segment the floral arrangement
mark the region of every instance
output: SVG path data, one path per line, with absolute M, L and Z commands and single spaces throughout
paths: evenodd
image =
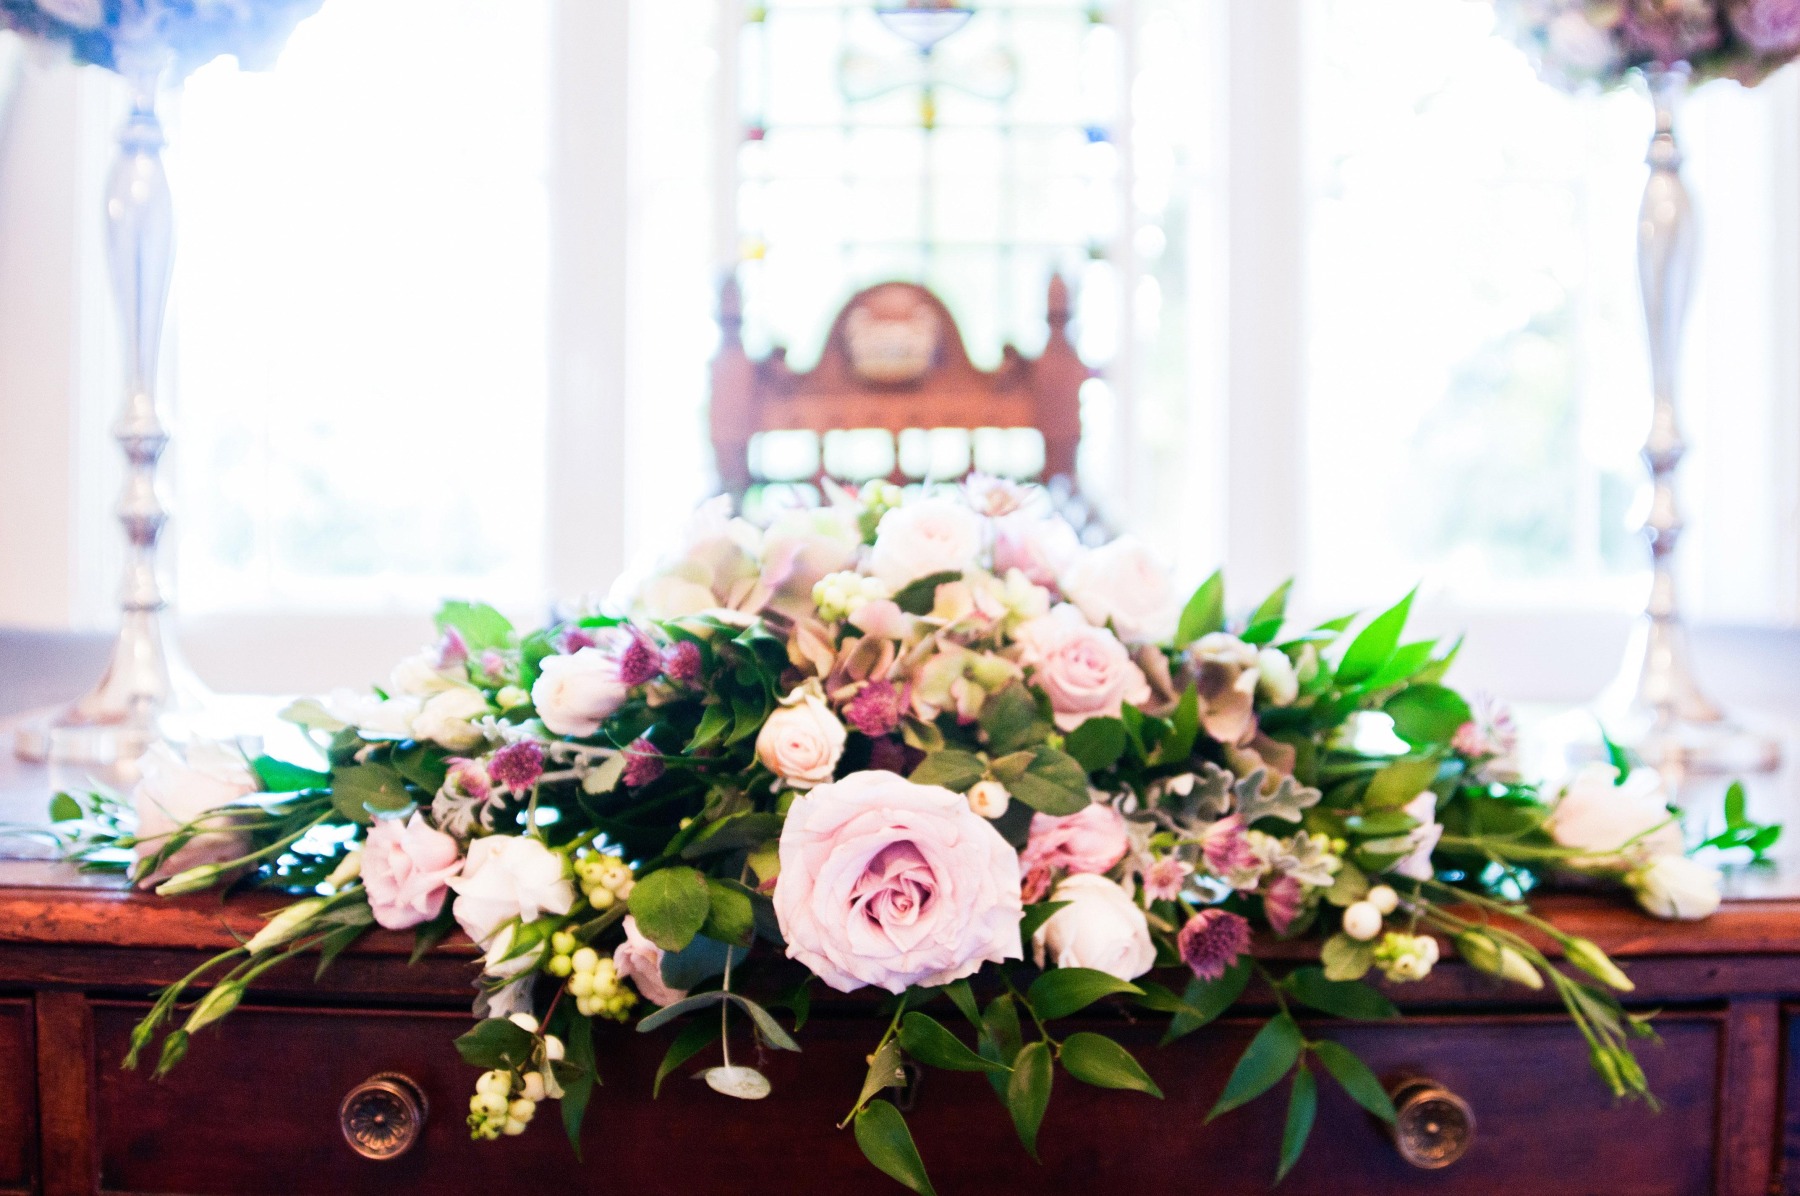
M 259 69 L 270 65 L 297 23 L 317 9 L 322 0 L 0 0 L 0 26 L 33 39 L 67 46 L 77 61 L 116 70 L 133 54 L 173 55 L 179 78 L 221 55 L 234 55 L 246 69 Z
M 1362 1019 L 1399 1015 L 1382 988 L 1423 980 L 1450 950 L 1475 968 L 1532 989 L 1554 986 L 1614 1094 L 1648 1096 L 1630 1041 L 1654 1032 L 1616 999 L 1633 984 L 1600 948 L 1528 913 L 1524 895 L 1558 873 L 1617 883 L 1660 917 L 1704 918 L 1719 902 L 1717 873 L 1689 859 L 1655 773 L 1601 764 L 1546 795 L 1516 775 L 1511 718 L 1442 684 L 1457 647 L 1404 637 L 1411 596 L 1373 618 L 1290 629 L 1284 587 L 1232 620 L 1219 574 L 1183 601 L 1152 552 L 1130 537 L 1089 548 L 1036 490 L 978 478 L 956 488 L 909 495 L 880 484 L 754 528 L 719 500 L 701 510 L 675 549 L 566 621 L 522 635 L 490 607 L 452 602 L 438 617 L 439 639 L 372 692 L 343 692 L 287 710 L 319 749 L 316 762 L 242 758 L 202 745 L 150 756 L 132 799 L 59 796 L 52 811 L 75 856 L 96 865 L 128 848 L 134 881 L 169 896 L 230 884 L 299 894 L 250 939 L 166 990 L 136 1031 L 129 1066 L 160 1040 L 159 1074 L 178 1064 L 192 1036 L 226 1016 L 261 972 L 311 950 L 328 962 L 372 927 L 413 931 L 422 954 L 460 931 L 480 948 L 476 1026 L 455 1045 L 479 1073 L 467 1119 L 477 1139 L 522 1133 L 550 1098 L 576 1140 L 597 1070 L 596 1018 L 672 1033 L 660 1080 L 700 1058 L 708 1085 L 747 1100 L 770 1091 L 744 1047 L 798 1051 L 814 988 L 882 993 L 866 1084 L 845 1096 L 846 1122 L 873 1165 L 917 1192 L 932 1188 L 899 1106 L 883 1095 L 914 1064 L 986 1073 L 1031 1153 L 1057 1069 L 1083 1083 L 1161 1096 L 1145 1065 L 1103 1032 L 1109 1003 L 1168 1016 L 1168 1041 L 1196 1032 L 1246 996 L 1275 1009 L 1228 1081 L 1214 1115 L 1293 1079 L 1279 1174 L 1297 1159 L 1314 1115 L 1315 1064 L 1378 1117 L 1395 1113 L 1376 1076 L 1342 1045 L 1303 1032 L 1298 1009 Z M 1318 965 L 1266 967 L 1249 950 L 1259 935 L 1318 943 Z M 1774 832 L 1738 821 L 1731 842 L 1766 849 Z
M 1800 53 L 1800 0 L 1495 0 L 1500 26 L 1525 49 L 1542 78 L 1566 90 L 1617 86 L 1634 71 L 1687 65 L 1698 80 L 1727 76 L 1752 86 Z

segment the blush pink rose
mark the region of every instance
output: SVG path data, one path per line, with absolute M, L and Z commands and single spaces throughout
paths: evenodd
M 780 871 L 772 899 L 789 954 L 839 992 L 872 985 L 898 994 L 911 985 L 940 986 L 975 973 L 985 963 L 1022 958 L 1018 857 L 992 825 L 971 810 L 965 797 L 940 787 L 915 784 L 891 772 L 864 771 L 816 788 L 792 804 L 779 843 Z
M 614 962 L 620 976 L 631 979 L 644 999 L 658 1006 L 666 1006 L 685 999 L 687 992 L 670 987 L 662 977 L 664 950 L 641 933 L 633 916 L 627 916 L 622 923 L 627 939 L 615 949 Z
M 1094 803 L 1075 814 L 1057 817 L 1039 813 L 1033 814 L 1026 845 L 1020 856 L 1020 866 L 1027 899 L 1035 901 L 1047 893 L 1053 873 L 1079 874 L 1107 872 L 1123 858 L 1129 848 L 1128 832 L 1123 818 L 1110 804 Z
M 455 839 L 431 826 L 418 812 L 409 819 L 379 819 L 371 827 L 363 851 L 361 876 L 375 920 L 383 928 L 398 930 L 420 925 L 438 916 L 448 895 L 448 880 L 461 869 L 461 852 Z
M 1020 626 L 1015 636 L 1022 649 L 1020 663 L 1030 670 L 1032 679 L 1049 696 L 1056 725 L 1066 733 L 1092 717 L 1120 717 L 1124 703 L 1143 704 L 1152 699 L 1148 681 L 1123 644 L 1109 630 L 1089 624 L 1079 610 L 1066 604 Z

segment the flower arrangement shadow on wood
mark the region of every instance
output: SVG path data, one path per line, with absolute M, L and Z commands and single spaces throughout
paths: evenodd
M 1030 1153 L 1057 1073 L 1143 1101 L 1162 1095 L 1143 1062 L 1101 1031 L 1110 1005 L 1167 1017 L 1166 1042 L 1197 1032 L 1239 1001 L 1255 977 L 1275 1009 L 1220 1092 L 1214 1116 L 1290 1081 L 1279 1177 L 1298 1159 L 1314 1115 L 1319 1069 L 1377 1117 L 1395 1116 L 1381 1082 L 1350 1051 L 1303 1029 L 1299 1009 L 1355 1019 L 1398 1016 L 1379 986 L 1423 979 L 1447 948 L 1478 969 L 1561 996 L 1602 1080 L 1617 1096 L 1648 1097 L 1631 1043 L 1654 1032 L 1616 999 L 1632 982 L 1597 946 L 1531 916 L 1523 895 L 1556 872 L 1615 881 L 1662 917 L 1703 917 L 1718 904 L 1717 875 L 1689 859 L 1654 774 L 1601 765 L 1547 798 L 1510 769 L 1511 720 L 1442 684 L 1456 647 L 1404 637 L 1411 596 L 1372 618 L 1289 628 L 1285 586 L 1234 620 L 1218 574 L 1183 602 L 1149 549 L 1129 538 L 1087 548 L 1035 490 L 978 478 L 962 487 L 909 495 L 880 484 L 757 529 L 709 503 L 667 557 L 627 578 L 587 614 L 523 635 L 484 605 L 446 605 L 435 646 L 397 666 L 384 688 L 297 703 L 286 712 L 318 746 L 317 761 L 242 760 L 203 746 L 152 756 L 133 799 L 58 797 L 54 812 L 74 854 L 94 864 L 129 847 L 136 883 L 173 895 L 234 883 L 302 894 L 247 941 L 166 990 L 135 1032 L 129 1066 L 149 1051 L 163 1073 L 272 966 L 314 950 L 326 965 L 373 926 L 414 931 L 422 954 L 460 930 L 482 948 L 475 1025 L 455 1046 L 479 1073 L 467 1120 L 477 1139 L 522 1133 L 549 1099 L 576 1140 L 597 1071 L 594 1018 L 670 1035 L 660 1080 L 691 1066 L 719 1093 L 754 1100 L 770 1090 L 745 1047 L 799 1051 L 814 989 L 885 991 L 864 1085 L 844 1094 L 845 1124 L 874 1166 L 920 1193 L 932 1186 L 891 1088 L 915 1065 L 985 1073 Z M 1266 967 L 1250 953 L 1255 936 L 1317 942 L 1317 965 Z

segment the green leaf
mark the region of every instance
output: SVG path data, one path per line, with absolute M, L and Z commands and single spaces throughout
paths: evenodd
M 903 1086 L 906 1078 L 903 1068 L 903 1058 L 899 1044 L 890 1038 L 880 1046 L 871 1059 L 859 1097 L 851 1112 L 852 1118 L 873 1098 L 885 1088 Z
M 1284 582 L 1260 604 L 1248 619 L 1245 633 L 1240 637 L 1245 642 L 1261 646 L 1270 642 L 1278 635 L 1286 614 L 1286 605 L 1288 596 L 1294 583 L 1291 578 Z
M 1186 1010 L 1176 1013 L 1160 1045 L 1167 1045 L 1215 1020 L 1237 1001 L 1247 986 L 1252 970 L 1252 961 L 1247 957 L 1241 957 L 1218 978 L 1211 981 L 1191 980 L 1182 998 Z
M 331 785 L 331 774 L 307 768 L 267 755 L 261 755 L 252 760 L 252 767 L 262 791 L 268 793 L 285 793 L 324 789 Z
M 1346 981 L 1359 980 L 1372 968 L 1374 961 L 1374 947 L 1372 943 L 1355 940 L 1340 932 L 1335 934 L 1324 943 L 1321 950 L 1324 978 L 1333 981 Z
M 857 1114 L 854 1126 L 855 1138 L 865 1157 L 879 1170 L 921 1196 L 935 1196 L 935 1192 L 903 1116 L 895 1106 L 884 1100 L 874 1100 Z
M 785 821 L 782 815 L 770 812 L 744 812 L 725 817 L 708 825 L 699 836 L 682 848 L 680 853 L 683 859 L 695 859 L 709 855 L 755 847 L 778 837 Z M 609 759 L 623 760 L 622 754 Z
M 415 743 L 407 747 L 396 749 L 390 758 L 391 764 L 404 780 L 428 794 L 435 794 L 444 784 L 448 771 L 447 759 L 444 753 L 423 743 Z
M 799 1053 L 801 1049 L 797 1043 L 762 1005 L 738 993 L 730 993 L 730 999 L 749 1014 L 762 1038 L 778 1049 Z
M 686 948 L 680 951 L 665 953 L 662 960 L 661 972 L 664 983 L 675 990 L 688 991 L 697 987 L 704 981 L 723 972 L 728 957 L 735 967 L 747 957 L 748 949 L 740 947 L 729 947 L 724 943 L 704 935 L 696 935 Z
M 1297 1162 L 1305 1146 L 1315 1121 L 1317 1105 L 1317 1083 L 1310 1070 L 1302 1063 L 1294 1075 L 1283 1133 L 1276 1182 L 1280 1182 Z
M 986 766 L 978 755 L 964 751 L 946 750 L 928 754 L 911 773 L 909 779 L 917 784 L 938 786 L 958 792 L 965 792 L 986 776 Z
M 1042 719 L 1036 701 L 1023 683 L 1012 683 L 989 697 L 982 708 L 979 723 L 988 738 L 988 746 L 995 754 L 1004 755 L 1043 743 L 1052 729 L 1051 724 Z
M 1021 1024 L 1014 998 L 1009 994 L 1003 994 L 990 1003 L 982 1018 L 984 1036 L 997 1047 L 1000 1059 L 1010 1067 L 1015 1061 L 1022 1047 L 1022 1037 Z
M 455 1040 L 455 1047 L 464 1061 L 471 1066 L 485 1070 L 524 1066 L 530 1063 L 536 1042 L 535 1037 L 507 1018 L 487 1018 Z
M 1347 687 L 1368 680 L 1393 656 L 1408 617 L 1411 604 L 1417 592 L 1416 588 L 1398 603 L 1371 621 L 1350 644 L 1336 670 L 1338 685 Z
M 1741 782 L 1733 781 L 1728 787 L 1724 799 L 1724 809 L 1728 827 L 1735 828 L 1747 823 L 1747 802 L 1745 790 Z
M 1012 1076 L 1007 1087 L 1007 1104 L 1020 1139 L 1031 1156 L 1037 1158 L 1037 1135 L 1051 1096 L 1053 1077 L 1052 1061 L 1048 1046 L 1042 1041 L 1034 1041 L 1021 1049 L 1015 1062 Z
M 1602 729 L 1601 735 L 1610 762 L 1616 771 L 1615 784 L 1623 786 L 1633 768 L 1632 760 L 1629 752 L 1616 742 Z
M 653 1086 L 653 1100 L 659 1095 L 662 1084 L 668 1076 L 720 1037 L 721 1028 L 717 1019 L 705 1018 L 688 1023 L 672 1041 L 659 1066 Z M 583 1017 L 582 1021 L 592 1021 Z
M 943 990 L 971 1024 L 979 1031 L 982 1027 L 979 1009 L 968 981 L 964 978 L 946 986 Z
M 1224 625 L 1224 580 L 1222 571 L 1215 571 L 1193 594 L 1181 613 L 1175 640 L 1176 648 L 1185 648 L 1205 635 L 1222 629 Z
M 1079 1032 L 1068 1037 L 1063 1043 L 1060 1060 L 1064 1068 L 1077 1079 L 1097 1087 L 1140 1091 L 1162 1099 L 1163 1093 L 1134 1057 L 1122 1046 L 1110 1038 L 1092 1032 Z
M 510 645 L 514 629 L 507 619 L 491 606 L 457 601 L 443 603 L 436 616 L 436 625 L 440 631 L 455 628 L 473 654 L 488 648 L 503 648 Z
M 1135 985 L 1099 970 L 1084 968 L 1055 968 L 1040 975 L 1032 984 L 1027 994 L 1027 1002 L 1039 1017 L 1047 1021 L 1070 1015 L 1107 996 L 1120 993 L 1141 995 L 1142 991 Z
M 1364 805 L 1370 809 L 1396 809 L 1405 805 L 1431 786 L 1438 776 L 1439 764 L 1436 758 L 1398 760 L 1377 772 L 1370 782 L 1364 798 Z
M 1384 665 L 1359 687 L 1364 691 L 1372 692 L 1391 688 L 1413 678 L 1430 664 L 1432 652 L 1436 645 L 1436 640 L 1427 640 L 1400 645 Z
M 1169 735 L 1160 746 L 1157 756 L 1157 763 L 1186 763 L 1191 755 L 1199 732 L 1199 704 L 1197 684 L 1190 684 L 1181 696 L 1173 713 Z
M 1472 713 L 1466 701 L 1453 690 L 1434 684 L 1416 684 L 1402 690 L 1389 699 L 1382 709 L 1393 720 L 1395 733 L 1414 747 L 1448 743 L 1459 728 L 1470 720 Z
M 706 877 L 705 882 L 709 903 L 709 911 L 700 931 L 709 938 L 740 947 L 748 947 L 754 935 L 755 923 L 753 899 L 749 890 L 739 882 Z
M 649 1033 L 674 1020 L 689 1013 L 718 1004 L 728 999 L 731 994 L 714 990 L 693 995 L 657 1010 L 640 1019 L 636 1026 L 638 1033 Z
M 1359 836 L 1369 838 L 1383 838 L 1403 835 L 1419 826 L 1419 821 L 1399 810 L 1387 809 L 1360 815 L 1351 815 L 1346 821 L 1346 828 Z
M 1028 944 L 1035 934 L 1050 917 L 1070 903 L 1066 901 L 1044 901 L 1025 907 L 1021 923 L 1021 939 Z
M 1206 1117 L 1209 1121 L 1256 1098 L 1266 1092 L 1293 1068 L 1305 1044 L 1300 1028 L 1290 1015 L 1282 1013 L 1268 1021 L 1253 1039 L 1235 1067 L 1220 1098 Z
M 377 763 L 366 763 L 334 769 L 331 778 L 332 800 L 335 809 L 348 820 L 364 825 L 371 823 L 373 812 L 393 812 L 403 810 L 414 803 L 400 774 L 388 765 Z
M 962 574 L 956 570 L 932 574 L 912 581 L 894 595 L 893 600 L 904 612 L 917 616 L 927 615 L 934 608 L 937 586 L 959 580 Z
M 673 867 L 659 870 L 637 881 L 628 900 L 629 909 L 642 933 L 666 951 L 680 951 L 688 945 L 709 919 L 712 911 L 712 899 L 706 878 L 693 868 Z
M 899 1041 L 906 1053 L 915 1059 L 930 1066 L 946 1070 L 967 1071 L 1002 1072 L 1009 1070 L 1005 1065 L 983 1058 L 958 1039 L 947 1029 L 927 1014 L 915 1011 L 905 1015 L 899 1033 Z
M 1356 1020 L 1386 1020 L 1400 1017 L 1399 1010 L 1385 995 L 1358 981 L 1340 981 L 1328 979 L 1320 967 L 1299 968 L 1285 979 L 1284 986 L 1295 999 L 1312 1008 L 1344 1018 Z
M 706 707 L 686 750 L 690 754 L 715 743 L 731 729 L 734 715 L 725 703 L 716 703 Z
M 579 1161 L 580 1157 L 580 1138 L 582 1126 L 593 1089 L 598 1079 L 592 1036 L 593 1020 L 587 1017 L 575 1016 L 570 1019 L 565 1045 L 565 1060 L 577 1070 L 563 1085 L 561 1110 L 564 1126 Z
M 1312 1044 L 1311 1048 L 1326 1069 L 1351 1098 L 1369 1112 L 1391 1124 L 1396 1120 L 1397 1114 L 1391 1099 L 1380 1081 L 1371 1069 L 1351 1051 L 1335 1041 L 1322 1040 Z
M 1034 749 L 1033 760 L 1026 772 L 1009 783 L 1007 787 L 1012 796 L 1034 809 L 1047 815 L 1064 816 L 1080 812 L 1090 803 L 1087 774 L 1080 763 L 1066 753 L 1046 747 Z
M 83 812 L 80 803 L 68 793 L 57 793 L 51 801 L 49 808 L 49 817 L 52 822 L 62 822 L 77 821 L 83 818 Z
M 1064 750 L 1089 773 L 1096 773 L 1111 767 L 1124 753 L 1128 741 L 1122 719 L 1097 717 L 1087 719 L 1065 737 Z

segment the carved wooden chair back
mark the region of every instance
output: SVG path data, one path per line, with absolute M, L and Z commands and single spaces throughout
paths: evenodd
M 726 281 L 720 297 L 721 347 L 712 367 L 711 434 L 721 487 L 741 499 L 759 479 L 751 467 L 751 440 L 765 432 L 811 431 L 823 442 L 830 431 L 879 429 L 896 438 L 911 429 L 1036 429 L 1044 441 L 1041 480 L 1072 490 L 1080 431 L 1079 391 L 1091 374 L 1068 339 L 1070 304 L 1067 284 L 1056 276 L 1048 287 L 1048 338 L 1043 353 L 1029 359 L 1009 344 L 997 369 L 988 372 L 972 364 L 954 319 L 939 297 L 917 284 L 889 281 L 853 295 L 834 320 L 817 366 L 801 373 L 789 368 L 783 347 L 753 360 L 743 346 L 741 299 L 735 279 Z M 900 484 L 921 479 L 904 473 L 897 444 L 889 479 Z M 821 449 L 812 483 L 821 484 L 829 474 L 827 454 Z

